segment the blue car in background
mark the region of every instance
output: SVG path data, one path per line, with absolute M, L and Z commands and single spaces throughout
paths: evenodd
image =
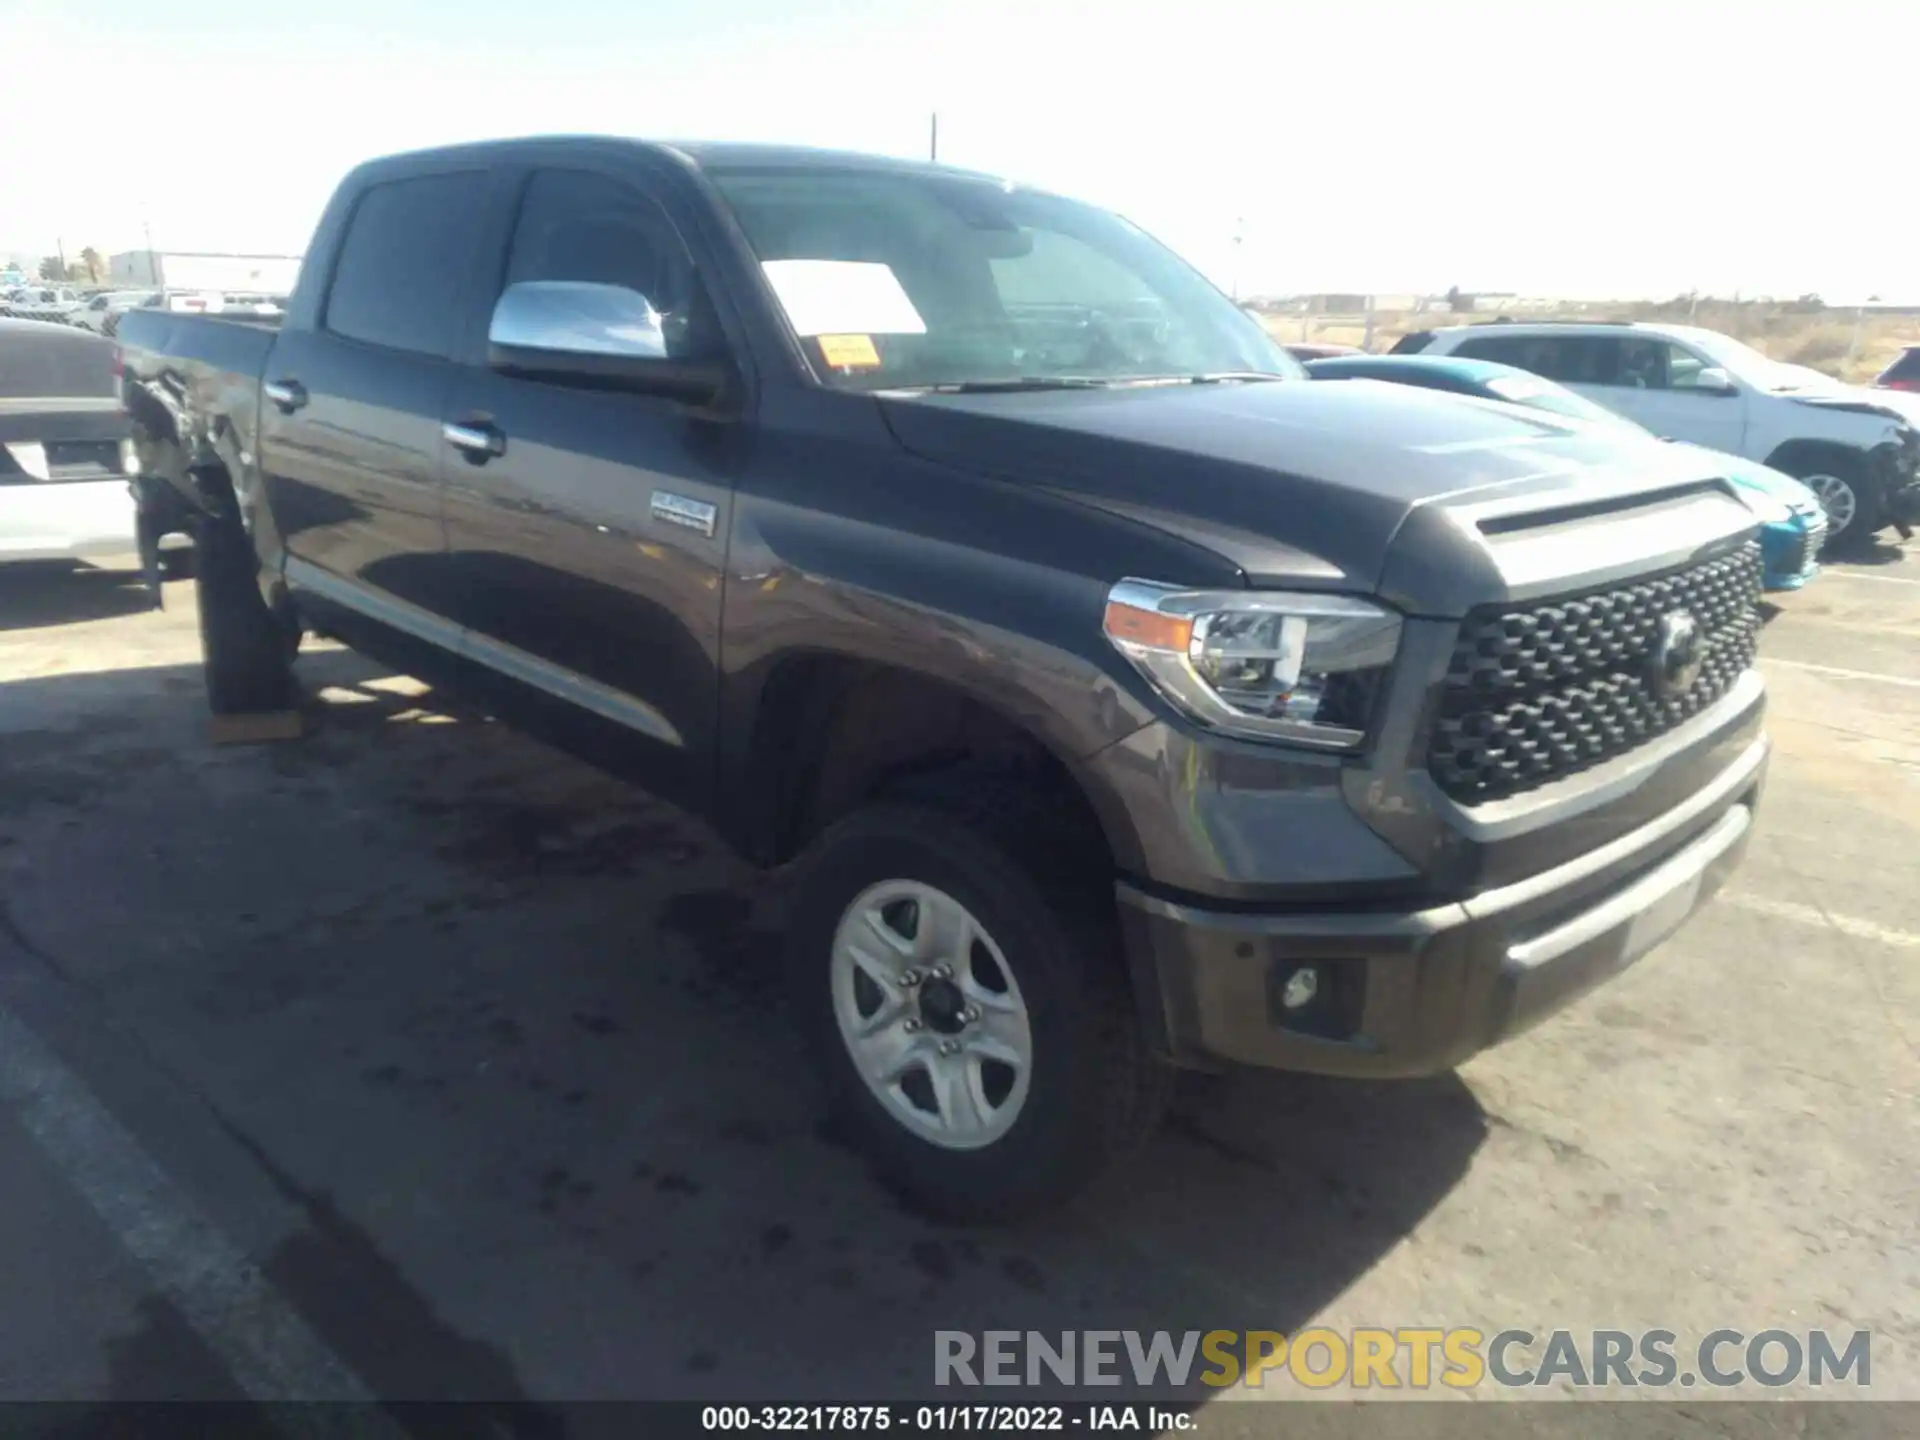
M 1315 380 L 1370 379 L 1401 383 L 1541 409 L 1566 418 L 1635 430 L 1652 437 L 1642 426 L 1554 382 L 1524 370 L 1497 362 L 1441 356 L 1403 355 L 1357 355 L 1306 361 L 1305 368 Z M 1765 589 L 1797 590 L 1818 572 L 1817 558 L 1826 536 L 1827 516 L 1816 494 L 1796 479 L 1758 462 L 1703 447 L 1691 447 L 1709 454 L 1761 522 Z

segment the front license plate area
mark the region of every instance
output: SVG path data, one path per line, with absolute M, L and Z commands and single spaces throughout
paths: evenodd
M 1662 896 L 1630 921 L 1623 950 L 1625 958 L 1631 960 L 1639 957 L 1672 935 L 1682 924 L 1695 908 L 1701 888 L 1701 876 L 1696 874 Z

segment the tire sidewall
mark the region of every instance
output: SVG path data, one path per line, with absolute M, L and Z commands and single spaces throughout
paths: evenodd
M 1860 543 L 1878 530 L 1878 496 L 1862 474 L 1859 466 L 1834 460 L 1803 464 L 1795 478 L 1805 481 L 1818 477 L 1832 480 L 1845 487 L 1853 499 L 1853 513 L 1844 528 L 1833 530 L 1830 519 L 1826 547 L 1837 549 Z M 1822 509 L 1825 510 L 1825 497 L 1821 496 Z
M 822 1069 L 835 1110 L 887 1181 L 935 1212 L 967 1213 L 994 1208 L 996 1197 L 1042 1194 L 1060 1184 L 1099 1128 L 1087 1109 L 1099 1101 L 1096 1015 L 1084 992 L 1085 969 L 1090 957 L 1074 928 L 1031 880 L 983 839 L 932 811 L 884 806 L 830 832 L 801 878 L 789 932 L 789 982 L 798 1019 Z M 847 908 L 868 886 L 889 879 L 915 880 L 937 887 L 966 907 L 997 944 L 1022 991 L 1035 1044 L 1026 1102 L 1007 1134 L 975 1150 L 946 1150 L 908 1130 L 865 1083 L 841 1035 L 831 995 L 832 940 Z

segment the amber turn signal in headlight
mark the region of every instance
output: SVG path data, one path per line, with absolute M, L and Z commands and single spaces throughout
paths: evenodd
M 1363 743 L 1376 696 L 1397 651 L 1401 623 L 1398 615 L 1374 603 L 1340 595 L 1247 591 L 1187 591 L 1128 579 L 1111 590 L 1103 619 L 1106 636 L 1168 700 L 1202 725 L 1245 738 L 1295 742 L 1320 748 L 1353 749 Z

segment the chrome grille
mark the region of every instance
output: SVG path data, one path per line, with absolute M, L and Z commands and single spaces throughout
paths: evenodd
M 1751 541 L 1721 556 L 1623 585 L 1583 592 L 1524 608 L 1480 607 L 1462 622 L 1429 744 L 1428 769 L 1440 789 L 1464 803 L 1482 802 L 1535 788 L 1623 754 L 1680 724 L 1722 697 L 1754 659 L 1762 571 L 1760 546 Z M 1690 614 L 1699 628 L 1705 659 L 1689 688 L 1668 693 L 1653 676 L 1662 620 L 1679 612 Z
M 1820 553 L 1825 543 L 1828 527 L 1825 515 L 1821 512 L 1809 525 L 1804 536 L 1801 563 L 1797 573 L 1804 575 L 1816 568 Z

